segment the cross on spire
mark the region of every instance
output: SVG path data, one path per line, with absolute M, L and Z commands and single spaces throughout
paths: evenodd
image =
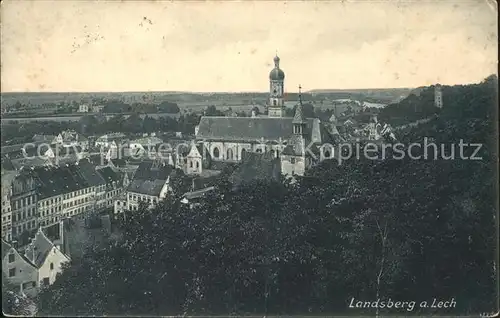
M 300 84 L 299 85 L 299 102 L 302 103 L 301 94 L 301 88 L 302 88 Z

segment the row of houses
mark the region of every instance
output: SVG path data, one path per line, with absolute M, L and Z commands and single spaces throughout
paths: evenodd
M 102 167 L 98 169 L 87 159 L 83 159 L 74 164 L 68 164 L 61 166 L 51 166 L 24 168 L 18 171 L 3 174 L 7 177 L 2 179 L 2 238 L 8 241 L 19 240 L 24 232 L 26 237 L 40 227 L 49 227 L 63 219 L 77 216 L 84 217 L 113 207 L 113 200 L 122 194 L 129 182 L 128 175 L 110 167 Z

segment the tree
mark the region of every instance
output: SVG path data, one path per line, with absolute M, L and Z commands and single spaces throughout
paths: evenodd
M 323 161 L 293 183 L 288 180 L 255 180 L 234 189 L 228 179 L 235 167 L 228 166 L 215 181 L 215 190 L 206 194 L 199 202 L 184 205 L 180 200 L 190 181 L 180 173 L 172 181 L 176 190 L 152 210 L 142 206 L 136 211 L 127 211 L 121 225 L 122 239 L 102 248 L 90 248 L 81 263 L 65 269 L 54 285 L 40 295 L 43 313 L 96 315 L 105 314 L 138 315 L 146 313 L 156 315 L 246 315 L 329 314 L 382 315 L 398 313 L 397 309 L 377 308 L 352 309 L 347 307 L 352 297 L 361 300 L 403 300 L 429 301 L 429 295 L 438 299 L 456 299 L 456 308 L 414 308 L 413 313 L 423 315 L 443 313 L 450 315 L 490 312 L 496 304 L 495 258 L 490 248 L 496 244 L 495 209 L 496 144 L 491 139 L 494 129 L 493 117 L 496 88 L 490 80 L 481 84 L 454 88 L 447 95 L 455 98 L 458 109 L 443 109 L 439 116 L 398 136 L 406 144 L 421 140 L 422 136 L 434 137 L 437 142 L 458 142 L 461 138 L 483 143 L 482 160 L 413 160 L 409 158 L 376 160 L 351 158 L 340 165 L 334 160 Z M 406 315 L 406 308 L 398 312 Z

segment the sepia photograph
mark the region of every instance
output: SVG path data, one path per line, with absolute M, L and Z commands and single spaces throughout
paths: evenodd
M 0 3 L 1 43 L 1 75 L 2 313 L 8 317 L 134 316 L 209 317 L 348 317 L 499 317 L 498 5 L 496 0 L 264 1 L 5 0 Z

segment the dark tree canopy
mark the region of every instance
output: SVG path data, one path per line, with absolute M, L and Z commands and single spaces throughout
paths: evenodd
M 121 222 L 122 238 L 105 248 L 89 250 L 82 261 L 67 268 L 54 285 L 40 295 L 40 311 L 46 314 L 195 315 L 302 315 L 327 314 L 374 315 L 375 309 L 348 309 L 352 297 L 362 300 L 417 300 L 414 311 L 380 309 L 380 314 L 459 315 L 495 311 L 497 298 L 494 265 L 496 197 L 495 184 L 497 155 L 493 132 L 495 128 L 493 118 L 497 87 L 493 80 L 477 85 L 447 88 L 455 101 L 437 117 L 422 125 L 403 131 L 399 137 L 403 143 L 421 141 L 424 135 L 449 143 L 465 140 L 485 144 L 479 153 L 484 160 L 385 160 L 351 159 L 340 165 L 335 161 L 325 161 L 296 182 L 261 180 L 246 183 L 234 191 L 228 183 L 229 171 L 219 177 L 217 188 L 198 205 L 181 204 L 176 194 L 153 209 L 128 212 Z M 456 308 L 420 308 L 418 302 L 431 300 L 456 300 Z

